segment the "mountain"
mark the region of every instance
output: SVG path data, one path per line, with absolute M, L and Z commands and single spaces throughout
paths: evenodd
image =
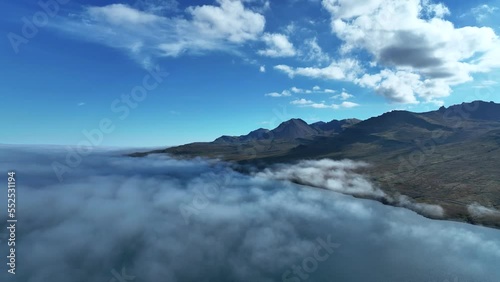
M 246 135 L 238 136 L 237 137 L 233 136 L 222 136 L 214 140 L 214 143 L 231 143 L 242 142 L 246 142 L 254 140 L 260 140 L 271 139 L 271 135 L 268 133 L 271 132 L 267 129 L 260 128 L 258 129 L 253 131 Z
M 193 143 L 158 151 L 132 154 L 136 157 L 154 153 L 165 153 L 179 157 L 189 157 L 201 156 L 234 162 L 243 172 L 247 166 L 262 169 L 276 163 L 291 163 L 305 159 L 349 159 L 368 162 L 372 165 L 362 171 L 387 194 L 396 197 L 402 193 L 418 203 L 440 205 L 445 210 L 446 218 L 491 226 L 500 227 L 500 218 L 496 216 L 473 216 L 469 211 L 469 205 L 478 204 L 492 210 L 500 210 L 500 174 L 497 169 L 500 165 L 500 105 L 492 102 L 475 101 L 423 113 L 417 113 L 406 111 L 393 111 L 362 121 L 353 119 L 309 124 L 299 119 L 294 119 L 284 122 L 273 130 L 259 129 L 243 136 L 234 137 L 224 136 L 207 143 Z
M 343 131 L 348 127 L 355 124 L 360 122 L 362 120 L 354 119 L 346 119 L 342 120 L 333 120 L 329 122 L 322 122 L 322 121 L 311 124 L 310 126 L 318 131 L 326 133 L 339 133 Z
M 230 136 L 224 135 L 214 140 L 213 143 L 222 144 L 231 144 L 263 140 L 284 140 L 293 142 L 297 139 L 311 138 L 316 136 L 325 135 L 330 135 L 336 133 L 340 133 L 348 127 L 361 121 L 356 119 L 337 120 L 333 120 L 327 123 L 321 122 L 314 123 L 310 125 L 301 119 L 292 119 L 282 123 L 275 129 L 271 130 L 260 128 L 251 132 L 247 135 L 235 136 Z
M 278 139 L 293 140 L 299 138 L 305 138 L 316 135 L 320 132 L 311 127 L 304 121 L 300 119 L 292 119 L 282 123 L 275 129 L 271 131 L 273 139 Z

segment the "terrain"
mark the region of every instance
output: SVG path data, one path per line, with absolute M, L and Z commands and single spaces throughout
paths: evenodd
M 407 111 L 393 111 L 363 121 L 355 119 L 339 120 L 309 124 L 300 119 L 294 119 L 284 122 L 273 130 L 259 129 L 242 136 L 223 136 L 211 142 L 195 143 L 153 151 L 131 154 L 135 157 L 140 157 L 150 154 L 167 154 L 182 158 L 204 157 L 216 158 L 233 163 L 236 169 L 243 172 L 254 170 L 261 170 L 278 163 L 293 163 L 303 160 L 330 159 L 337 160 L 348 159 L 370 163 L 359 171 L 374 183 L 390 197 L 382 199 L 377 199 L 387 204 L 398 205 L 392 198 L 405 194 L 412 202 L 442 206 L 445 213 L 441 218 L 500 228 L 500 123 L 500 105 L 492 102 L 475 101 L 423 113 L 415 113 Z M 424 216 L 433 217 L 423 212 Z

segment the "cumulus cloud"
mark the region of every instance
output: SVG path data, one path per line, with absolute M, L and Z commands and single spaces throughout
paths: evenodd
M 332 96 L 333 99 L 347 100 L 355 96 L 352 96 L 354 95 L 348 93 L 344 88 L 341 93 L 337 95 Z
M 311 66 L 307 67 L 294 67 L 287 65 L 279 65 L 274 68 L 281 71 L 292 77 L 302 76 L 321 79 L 348 81 L 371 89 L 391 102 L 413 104 L 420 102 L 437 102 L 450 95 L 454 86 L 471 81 L 474 74 L 491 71 L 500 67 L 500 42 L 493 28 L 471 26 L 457 27 L 445 17 L 451 13 L 444 4 L 423 0 L 398 1 L 386 0 L 352 1 L 347 0 L 323 0 L 322 5 L 331 14 L 331 29 L 333 34 L 342 41 L 340 49 L 340 58 L 335 59 L 331 65 L 326 67 Z M 372 63 L 364 65 L 354 59 L 359 52 L 371 55 Z M 494 11 L 492 7 L 483 5 L 476 8 L 487 13 Z
M 343 41 L 342 50 L 346 54 L 359 49 L 363 50 L 371 54 L 379 65 L 387 67 L 380 72 L 382 78 L 374 87 L 377 92 L 390 100 L 403 103 L 415 103 L 419 98 L 425 101 L 447 97 L 451 92 L 450 87 L 459 84 L 470 81 L 472 73 L 487 70 L 485 66 L 471 60 L 488 52 L 497 52 L 500 46 L 497 35 L 491 28 L 469 26 L 458 28 L 442 17 L 448 14 L 449 10 L 442 4 L 433 4 L 429 1 L 414 0 L 401 2 L 385 0 L 376 0 L 363 2 L 323 0 L 323 6 L 332 14 L 331 29 Z
M 345 101 L 341 103 L 340 106 L 340 107 L 347 108 L 351 108 L 359 106 L 359 104 L 353 102 L 347 101 Z
M 454 277 L 462 281 L 494 281 L 500 274 L 497 263 L 500 258 L 499 231 L 460 223 L 428 220 L 404 209 L 388 207 L 374 201 L 362 200 L 321 189 L 314 189 L 264 177 L 247 176 L 234 172 L 226 164 L 209 160 L 176 160 L 163 156 L 132 158 L 121 156 L 126 152 L 101 150 L 84 158 L 81 164 L 72 169 L 60 183 L 51 168 L 52 161 L 64 161 L 67 153 L 64 148 L 56 147 L 31 148 L 0 145 L 0 170 L 17 170 L 19 219 L 16 256 L 19 267 L 16 276 L 1 272 L 2 281 L 36 282 L 91 281 L 119 281 L 114 275 L 124 269 L 127 275 L 135 276 L 135 281 L 282 281 L 286 271 L 300 267 L 311 281 L 328 281 L 335 277 L 342 277 L 342 281 L 453 281 Z M 352 162 L 331 163 L 324 161 L 310 164 L 313 170 L 330 168 L 355 191 L 366 191 L 362 186 L 368 183 L 349 172 L 360 164 Z M 319 262 L 313 270 L 305 272 L 303 265 L 314 256 L 319 239 L 329 240 L 339 246 L 326 260 Z M 7 254 L 6 233 L 2 232 L 0 239 L 1 252 Z M 308 174 L 311 180 L 318 177 L 303 163 L 301 173 Z M 329 184 L 334 190 L 343 185 L 334 181 Z M 6 219 L 3 213 L 0 217 L 4 231 Z M 6 193 L 0 193 L 0 201 L 6 202 Z M 300 280 L 298 275 L 291 272 L 288 277 Z
M 290 90 L 294 93 L 304 93 L 307 91 L 304 89 L 298 88 L 294 86 L 294 88 L 293 86 Z
M 262 38 L 267 47 L 266 49 L 257 51 L 259 55 L 270 57 L 291 57 L 296 55 L 296 51 L 292 43 L 288 39 L 286 35 L 280 34 L 275 34 L 265 33 Z
M 164 56 L 178 56 L 184 53 L 201 53 L 209 51 L 233 51 L 245 42 L 259 40 L 265 25 L 265 20 L 264 16 L 245 7 L 242 1 L 232 0 L 218 0 L 216 5 L 191 6 L 186 9 L 187 17 L 181 16 L 166 16 L 160 15 L 123 4 L 112 4 L 99 7 L 91 6 L 86 8 L 79 14 L 66 18 L 55 26 L 60 29 L 79 38 L 101 43 L 116 48 L 124 50 L 141 63 L 146 66 L 151 63 L 152 58 Z
M 266 71 L 266 69 L 265 65 L 261 65 L 263 66 L 260 66 L 259 71 L 263 73 L 267 72 Z

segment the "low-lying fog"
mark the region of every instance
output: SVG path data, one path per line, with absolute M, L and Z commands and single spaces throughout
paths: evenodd
M 99 151 L 80 159 L 68 156 L 64 147 L 42 147 L 0 146 L 0 182 L 4 188 L 0 190 L 0 249 L 1 281 L 40 282 L 56 282 L 83 281 L 87 282 L 232 281 L 385 281 L 443 281 L 453 282 L 472 281 L 497 281 L 500 276 L 500 231 L 461 223 L 430 220 L 405 209 L 386 206 L 374 201 L 358 199 L 330 191 L 300 186 L 278 179 L 287 171 L 266 172 L 251 176 L 236 173 L 221 163 L 203 160 L 181 161 L 159 156 L 143 158 L 123 157 L 116 151 Z M 17 188 L 17 264 L 15 277 L 7 273 L 6 189 L 9 170 L 16 170 Z M 348 162 L 331 166 L 330 185 L 337 190 L 344 185 L 361 192 L 370 183 L 348 169 L 354 164 Z M 296 172 L 315 183 L 314 167 L 325 165 L 304 162 Z M 365 189 L 380 193 L 371 186 Z

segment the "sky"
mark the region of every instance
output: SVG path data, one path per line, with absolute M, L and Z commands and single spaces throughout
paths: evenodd
M 0 117 L 1 123 L 0 144 L 43 144 L 76 145 L 87 141 L 96 146 L 167 146 L 199 141 L 210 141 L 222 135 L 241 135 L 260 127 L 272 129 L 290 118 L 302 118 L 308 123 L 348 118 L 365 119 L 395 109 L 423 112 L 467 101 L 480 100 L 500 102 L 497 92 L 500 74 L 499 1 L 362 0 L 286 0 L 282 1 L 248 0 L 185 1 L 167 0 L 105 1 L 56 0 L 28 1 L 3 1 L 0 5 L 0 30 L 4 37 L 0 42 Z

